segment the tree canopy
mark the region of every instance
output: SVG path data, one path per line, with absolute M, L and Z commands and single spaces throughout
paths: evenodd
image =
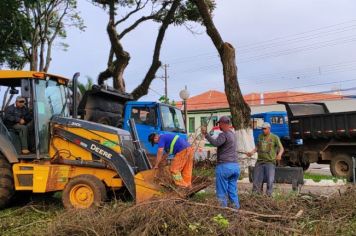
M 30 36 L 30 22 L 24 15 L 20 14 L 18 10 L 21 5 L 20 1 L 0 1 L 0 39 L 1 37 L 0 46 L 0 66 L 4 65 L 11 68 L 22 68 L 26 62 L 26 58 L 23 56 L 22 45 L 23 42 L 29 42 Z
M 160 1 L 154 0 L 95 0 L 94 3 L 108 10 L 108 16 L 109 14 L 107 29 L 111 45 L 111 49 L 108 55 L 108 59 L 107 68 L 98 75 L 98 84 L 102 84 L 106 79 L 113 78 L 113 87 L 122 92 L 126 92 L 124 76 L 124 72 L 130 60 L 130 54 L 125 49 L 122 43 L 122 39 L 128 34 L 132 34 L 138 26 L 148 21 L 152 21 L 161 25 L 157 33 L 151 64 L 147 70 L 146 74 L 142 81 L 132 92 L 133 97 L 137 99 L 147 94 L 149 86 L 155 77 L 157 71 L 161 65 L 160 54 L 162 45 L 166 31 L 170 25 L 182 25 L 188 22 L 201 22 L 201 18 L 198 9 L 192 0 L 164 0 Z M 208 5 L 212 11 L 215 7 L 215 1 L 209 0 Z M 123 12 L 127 12 L 122 17 L 118 18 L 119 12 L 121 16 Z M 124 27 L 125 24 L 129 26 Z
M 52 58 L 52 48 L 56 39 L 62 39 L 66 38 L 66 27 L 72 26 L 83 30 L 84 26 L 83 22 L 78 13 L 76 0 L 13 0 L 11 1 L 1 1 L 0 36 L 3 39 L 0 46 L 0 63 L 11 68 L 22 69 L 27 62 L 30 66 L 30 70 L 47 71 L 50 65 Z M 68 45 L 61 43 L 60 45 L 65 49 Z

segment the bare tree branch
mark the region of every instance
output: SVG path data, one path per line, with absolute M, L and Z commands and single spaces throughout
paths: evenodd
M 158 33 L 156 41 L 155 46 L 152 62 L 150 67 L 144 79 L 141 84 L 134 89 L 132 93 L 132 94 L 135 100 L 147 94 L 150 85 L 153 80 L 158 69 L 161 65 L 161 63 L 159 59 L 160 55 L 161 45 L 162 45 L 166 30 L 171 23 L 175 13 L 180 3 L 180 0 L 174 0 L 171 7 L 163 21 Z
M 149 0 L 145 0 L 147 1 L 142 5 L 141 6 L 141 1 L 136 1 L 136 8 L 132 11 L 130 12 L 124 17 L 115 23 L 115 27 L 116 26 L 125 21 L 131 16 L 135 13 L 143 9 L 147 4 Z
M 53 42 L 57 36 L 62 26 L 63 20 L 66 14 L 69 7 L 69 2 L 67 1 L 65 1 L 66 4 L 62 13 L 57 22 L 57 24 L 54 30 L 54 32 L 52 36 L 49 40 L 48 43 L 46 59 L 46 64 L 44 70 L 45 71 L 47 72 L 49 68 L 51 60 L 51 58 L 52 46 Z
M 121 39 L 128 33 L 133 30 L 141 23 L 145 21 L 157 18 L 163 11 L 163 10 L 167 7 L 168 3 L 164 3 L 160 9 L 154 14 L 148 16 L 144 16 L 135 21 L 132 25 L 128 27 L 124 30 L 122 32 L 119 36 L 119 39 Z

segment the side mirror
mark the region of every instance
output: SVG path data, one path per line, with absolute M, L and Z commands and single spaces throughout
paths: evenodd
M 30 86 L 30 80 L 28 79 L 22 79 L 21 82 L 21 96 L 26 98 L 30 98 L 31 97 Z M 15 94 L 18 94 L 18 90 L 17 93 Z M 10 92 L 11 94 L 11 91 Z

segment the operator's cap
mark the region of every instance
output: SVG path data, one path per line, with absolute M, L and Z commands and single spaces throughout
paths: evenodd
M 218 123 L 222 123 L 229 124 L 230 122 L 230 118 L 226 116 L 222 116 L 222 118 L 221 116 L 217 123 L 218 125 Z
M 262 128 L 270 128 L 271 126 L 269 122 L 265 122 L 262 124 Z
M 20 101 L 25 102 L 25 98 L 21 96 L 17 96 L 16 101 L 17 102 L 22 102 Z
M 155 133 L 151 133 L 148 137 L 148 141 L 150 142 L 153 147 L 155 143 L 154 144 L 154 139 L 155 135 L 158 135 Z

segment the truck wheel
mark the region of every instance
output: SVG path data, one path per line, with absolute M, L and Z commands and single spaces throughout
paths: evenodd
M 13 196 L 15 191 L 14 188 L 14 182 L 12 170 L 12 166 L 4 156 L 0 154 L 0 209 L 6 207 L 9 202 Z
M 63 204 L 65 208 L 75 208 L 84 209 L 89 208 L 94 206 L 98 206 L 107 199 L 107 192 L 104 183 L 94 176 L 90 175 L 79 175 L 68 182 L 63 192 L 62 197 Z
M 352 177 L 352 161 L 351 157 L 347 154 L 337 154 L 336 156 L 332 158 L 330 165 L 330 170 L 333 176 L 339 177 L 343 177 L 348 179 L 349 181 Z

